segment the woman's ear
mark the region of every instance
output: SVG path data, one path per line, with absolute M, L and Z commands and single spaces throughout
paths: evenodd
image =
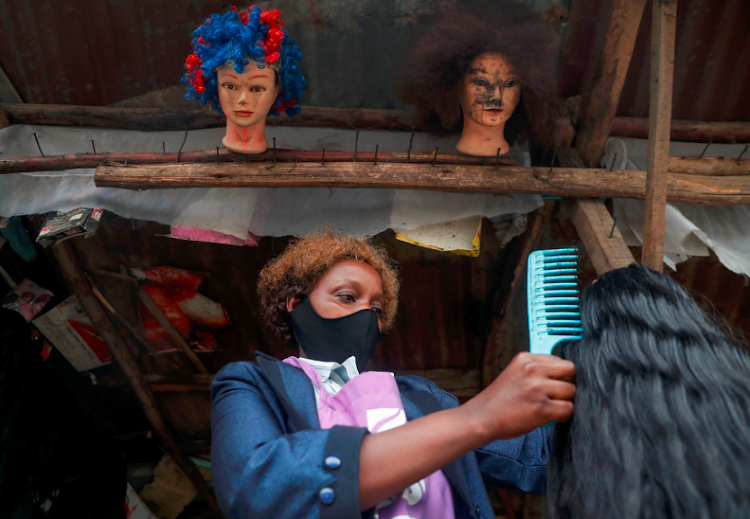
M 298 294 L 292 297 L 288 297 L 286 300 L 286 307 L 288 312 L 292 312 L 295 308 L 301 299 L 301 296 Z

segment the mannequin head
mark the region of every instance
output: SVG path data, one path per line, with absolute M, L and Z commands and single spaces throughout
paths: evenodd
M 504 154 L 515 142 L 551 144 L 551 115 L 555 100 L 553 59 L 557 40 L 552 30 L 531 7 L 508 0 L 496 1 L 476 0 L 467 4 L 443 6 L 422 16 L 415 28 L 414 40 L 404 61 L 400 76 L 403 101 L 416 105 L 422 128 L 438 134 L 462 132 L 458 150 L 473 155 L 495 155 L 499 147 Z
M 227 133 L 222 143 L 228 148 L 238 153 L 262 153 L 268 146 L 265 136 L 265 117 L 283 112 L 293 116 L 299 113 L 299 100 L 305 89 L 305 81 L 298 64 L 302 56 L 292 37 L 281 31 L 283 25 L 279 11 L 265 11 L 256 6 L 240 12 L 235 8 L 223 15 L 215 14 L 194 32 L 193 43 L 195 50 L 186 61 L 187 72 L 182 81 L 188 85 L 188 99 L 201 99 L 203 104 L 210 102 L 213 108 L 227 116 Z

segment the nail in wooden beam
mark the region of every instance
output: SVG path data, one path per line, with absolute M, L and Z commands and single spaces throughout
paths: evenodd
M 199 493 L 214 511 L 218 511 L 218 507 L 214 494 L 198 470 L 177 441 L 161 414 L 145 379 L 138 367 L 132 355 L 116 331 L 89 285 L 72 251 L 67 243 L 59 243 L 51 248 L 63 275 L 70 283 L 80 303 L 107 346 L 113 358 L 118 364 L 127 378 L 145 414 L 166 450 L 195 486 Z
M 651 65 L 649 123 L 649 137 L 644 225 L 644 238 L 642 260 L 643 264 L 659 272 L 663 270 L 664 241 L 667 194 L 671 114 L 677 5 L 676 0 L 653 0 L 653 13 L 651 41 Z
M 187 357 L 198 369 L 202 374 L 207 374 L 208 372 L 205 366 L 195 353 L 187 342 L 183 338 L 164 314 L 158 306 L 144 289 L 143 287 L 139 287 L 138 291 L 139 299 L 165 330 L 172 339 L 180 346 Z

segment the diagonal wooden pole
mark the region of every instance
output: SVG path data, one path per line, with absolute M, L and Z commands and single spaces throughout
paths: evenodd
M 671 115 L 677 4 L 676 0 L 653 0 L 653 13 L 651 43 L 651 64 L 649 122 L 649 135 L 644 225 L 644 237 L 642 261 L 644 265 L 661 272 L 663 267 L 665 220 L 668 181 L 667 174 L 669 159 L 670 129 Z
M 140 371 L 132 355 L 118 334 L 92 290 L 85 277 L 78 262 L 68 244 L 63 242 L 55 245 L 52 249 L 64 277 L 70 282 L 79 301 L 109 349 L 113 358 L 122 369 L 139 401 L 144 413 L 151 424 L 166 450 L 195 486 L 199 493 L 214 511 L 219 511 L 215 496 L 203 477 L 180 445 L 159 411 L 146 380 Z

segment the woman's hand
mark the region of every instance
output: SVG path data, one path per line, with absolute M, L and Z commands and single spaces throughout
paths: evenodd
M 564 421 L 571 418 L 576 388 L 573 382 L 576 372 L 575 366 L 572 362 L 549 355 L 535 355 L 525 352 L 518 354 L 492 384 L 463 406 L 464 411 L 474 414 L 484 425 L 487 435 L 491 439 L 508 439 L 518 437 L 552 421 Z

